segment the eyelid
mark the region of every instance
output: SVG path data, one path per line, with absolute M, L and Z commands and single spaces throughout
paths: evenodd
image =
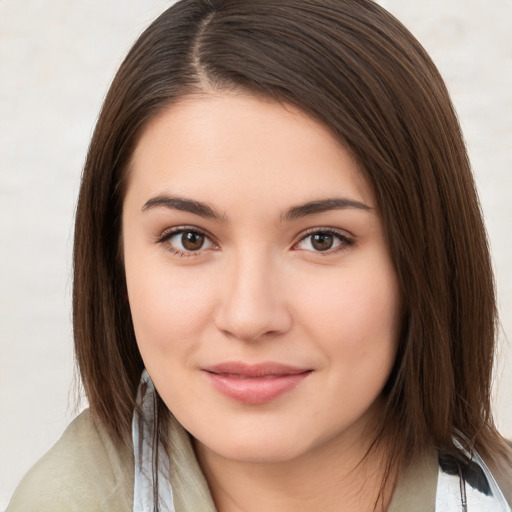
M 218 245 L 213 236 L 208 233 L 207 231 L 196 226 L 186 225 L 178 226 L 165 229 L 161 234 L 156 237 L 156 243 L 164 245 L 166 250 L 176 255 L 184 257 L 197 257 L 203 254 L 205 250 L 210 250 L 208 249 L 199 249 L 196 251 L 186 251 L 173 247 L 169 244 L 165 244 L 173 237 L 181 233 L 190 232 L 196 233 L 202 235 L 212 243 L 215 249 L 217 249 Z
M 292 245 L 292 249 L 309 237 L 316 234 L 327 234 L 336 237 L 340 241 L 340 245 L 332 249 L 324 251 L 315 251 L 304 249 L 296 249 L 298 250 L 302 250 L 322 256 L 327 256 L 336 254 L 346 249 L 351 246 L 355 245 L 355 237 L 346 231 L 337 228 L 327 227 L 315 227 L 308 229 L 304 232 L 300 234 L 298 240 Z
M 188 231 L 192 232 L 196 232 L 203 235 L 208 238 L 213 240 L 214 237 L 207 231 L 202 228 L 192 225 L 180 225 L 164 229 L 156 238 L 159 240 L 165 239 L 175 234 Z

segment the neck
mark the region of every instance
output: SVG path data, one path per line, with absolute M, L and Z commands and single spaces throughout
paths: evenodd
M 384 486 L 385 467 L 388 451 L 382 444 L 368 452 L 371 441 L 356 440 L 352 435 L 344 435 L 309 451 L 291 460 L 267 462 L 250 462 L 227 459 L 215 453 L 199 442 L 195 443 L 196 452 L 217 508 L 218 512 L 254 512 L 264 510 L 268 512 L 288 512 L 300 510 L 305 512 L 322 510 L 328 512 L 370 512 L 387 510 L 394 487 L 395 475 L 391 475 Z

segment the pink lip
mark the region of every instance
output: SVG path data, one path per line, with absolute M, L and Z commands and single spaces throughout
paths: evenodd
M 310 374 L 312 370 L 274 363 L 266 363 L 251 365 L 239 362 L 227 362 L 203 369 L 209 380 L 216 389 L 225 395 L 245 404 L 256 405 L 268 402 L 293 389 L 306 377 Z

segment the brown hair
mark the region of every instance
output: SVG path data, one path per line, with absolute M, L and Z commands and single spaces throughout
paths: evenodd
M 261 96 L 293 104 L 325 124 L 354 155 L 375 192 L 400 286 L 404 310 L 403 323 L 395 367 L 384 391 L 387 409 L 376 439 L 390 438 L 394 448 L 390 464 L 397 468 L 429 444 L 453 453 L 453 438 L 491 458 L 498 457 L 503 443 L 493 424 L 490 409 L 490 392 L 495 339 L 496 313 L 493 278 L 484 226 L 461 132 L 451 101 L 440 75 L 421 45 L 394 17 L 369 0 L 182 0 L 163 13 L 139 38 L 118 71 L 103 105 L 85 164 L 76 217 L 74 261 L 73 315 L 76 355 L 91 410 L 117 437 L 128 438 L 136 391 L 143 365 L 135 339 L 127 297 L 120 245 L 124 176 L 137 141 L 148 120 L 187 94 L 207 90 L 242 89 Z

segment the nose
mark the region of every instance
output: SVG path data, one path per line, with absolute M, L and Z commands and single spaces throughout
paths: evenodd
M 221 300 L 215 319 L 217 328 L 226 334 L 242 341 L 255 341 L 285 333 L 290 329 L 292 322 L 290 312 L 285 300 L 285 289 L 284 284 L 280 278 L 279 268 L 272 262 L 270 257 L 262 255 L 250 254 L 245 257 L 240 256 L 232 262 L 225 275 L 218 278 L 223 278 Z

